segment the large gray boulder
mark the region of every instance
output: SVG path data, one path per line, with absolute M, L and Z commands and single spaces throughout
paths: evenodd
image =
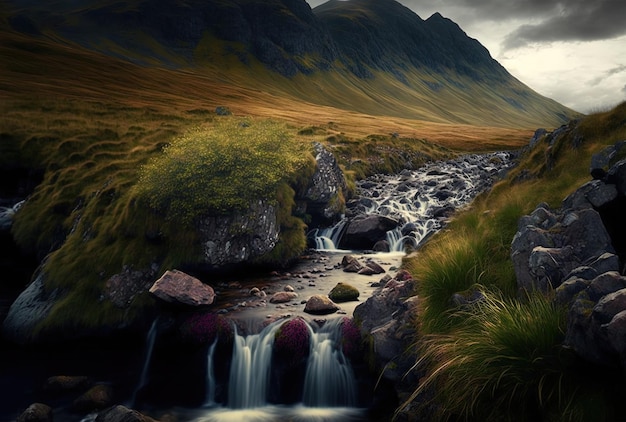
M 14 342 L 21 344 L 29 343 L 32 339 L 37 326 L 47 318 L 52 308 L 60 297 L 60 293 L 55 288 L 51 291 L 46 288 L 44 284 L 44 273 L 40 272 L 35 279 L 17 298 L 10 307 L 8 314 L 3 323 L 2 329 L 4 337 Z
M 198 225 L 198 233 L 202 247 L 202 253 L 199 263 L 218 268 L 229 266 L 252 260 L 269 252 L 277 245 L 280 229 L 277 223 L 277 208 L 268 200 L 258 200 L 252 202 L 246 211 L 225 216 L 208 216 L 202 219 Z
M 592 208 L 583 208 L 554 210 L 548 210 L 545 205 L 541 205 L 531 215 L 520 220 L 521 227 L 512 241 L 511 256 L 517 278 L 518 287 L 522 290 L 530 291 L 535 289 L 545 291 L 551 288 L 557 288 L 571 271 L 607 253 L 615 254 L 611 238 L 604 225 L 600 214 Z
M 316 170 L 306 191 L 301 199 L 305 201 L 306 205 L 306 212 L 311 215 L 314 220 L 320 223 L 328 224 L 336 221 L 340 219 L 345 210 L 344 193 L 347 189 L 347 185 L 344 175 L 337 162 L 333 154 L 329 151 L 320 143 L 314 144 L 316 164 Z

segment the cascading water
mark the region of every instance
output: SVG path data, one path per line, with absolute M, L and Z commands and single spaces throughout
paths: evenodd
M 316 249 L 321 250 L 336 250 L 347 223 L 347 219 L 344 218 L 332 227 L 315 229 L 314 236 L 316 247 Z
M 206 387 L 206 393 L 204 405 L 206 407 L 212 406 L 216 404 L 215 398 L 216 392 L 216 382 L 214 370 L 214 357 L 215 351 L 217 344 L 217 337 L 208 349 L 207 356 L 207 364 Z
M 355 377 L 351 366 L 339 346 L 341 338 L 341 318 L 334 321 L 328 321 L 316 334 L 309 325 L 310 335 L 310 351 L 304 383 L 303 405 L 314 407 L 335 407 L 339 406 L 350 407 L 356 405 L 357 392 Z
M 228 392 L 228 407 L 236 409 L 244 409 L 265 406 L 267 402 L 267 393 L 269 386 L 271 371 L 272 347 L 275 333 L 279 329 L 281 324 L 275 323 L 266 327 L 259 334 L 252 334 L 245 337 L 235 333 L 234 344 Z
M 398 222 L 397 227 L 387 233 L 386 239 L 389 245 L 389 252 L 404 252 L 407 247 L 416 249 L 431 235 L 443 227 L 446 219 L 451 212 L 467 204 L 478 194 L 491 186 L 497 175 L 513 165 L 511 154 L 504 152 L 481 155 L 468 155 L 452 160 L 427 164 L 421 168 L 413 171 L 406 170 L 397 175 L 375 175 L 357 182 L 359 199 L 350 205 L 352 215 L 361 215 L 376 214 L 392 218 Z M 336 226 L 326 229 L 318 229 L 316 239 L 316 249 L 328 250 L 338 245 L 348 223 L 345 218 Z M 333 234 L 332 243 L 328 241 L 329 232 Z
M 146 341 L 146 350 L 142 370 L 139 381 L 133 393 L 130 403 L 131 407 L 135 405 L 136 403 L 137 394 L 147 385 L 149 373 L 150 365 L 152 359 L 152 355 L 158 332 L 158 318 L 153 321 L 153 322 L 147 334 Z
M 268 400 L 271 384 L 273 346 L 275 335 L 285 321 L 278 322 L 271 324 L 258 333 L 245 336 L 235 333 L 231 366 L 228 381 L 228 399 L 225 407 L 204 405 L 204 410 L 195 413 L 190 419 L 197 422 L 220 422 L 240 420 L 265 422 L 286 421 L 318 422 L 351 421 L 364 421 L 363 410 L 355 407 L 357 402 L 357 386 L 351 365 L 338 346 L 342 335 L 341 324 L 342 318 L 326 321 L 323 327 L 316 331 L 307 323 L 310 341 L 310 354 L 308 359 L 305 380 L 293 380 L 304 383 L 302 404 L 289 406 L 270 404 Z M 215 389 L 215 380 L 212 373 L 215 363 L 215 342 L 208 349 L 207 359 L 213 360 L 207 364 L 207 390 Z M 206 402 L 210 401 L 208 390 Z

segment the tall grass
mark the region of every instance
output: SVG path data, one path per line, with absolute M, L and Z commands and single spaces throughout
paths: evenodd
M 449 334 L 429 336 L 422 339 L 420 364 L 425 363 L 432 366 L 428 376 L 410 399 L 431 388 L 437 396 L 437 401 L 444 404 L 437 411 L 438 420 L 453 420 L 457 417 L 466 420 L 543 420 L 548 413 L 557 412 L 567 421 L 572 417 L 571 398 L 577 387 L 569 384 L 563 367 L 568 363 L 567 351 L 558 346 L 564 337 L 566 311 L 555 306 L 550 298 L 538 294 L 532 295 L 523 301 L 503 297 L 500 293 L 483 290 L 484 299 L 476 303 L 470 308 L 459 313 L 465 322 Z

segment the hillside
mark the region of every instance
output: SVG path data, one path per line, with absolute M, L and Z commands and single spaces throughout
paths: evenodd
M 40 2 L 10 0 L 9 5 L 8 27 L 24 36 L 60 43 L 63 47 L 99 53 L 138 65 L 150 72 L 156 69 L 185 72 L 184 80 L 190 76 L 231 89 L 252 89 L 249 94 L 261 97 L 275 110 L 291 110 L 293 101 L 371 115 L 423 120 L 436 123 L 533 129 L 539 126 L 557 127 L 577 113 L 532 91 L 502 68 L 477 41 L 470 38 L 453 22 L 437 14 L 425 21 L 395 1 L 360 0 L 347 2 L 331 1 L 313 10 L 302 0 L 260 2 L 247 0 L 166 3 L 146 0 L 122 3 L 104 0 L 75 3 L 70 1 Z M 157 87 L 185 90 L 183 82 L 169 81 Z M 204 98 L 210 98 L 217 90 L 215 84 L 211 90 L 203 87 Z M 240 101 L 230 101 L 229 107 L 241 106 Z M 285 106 L 275 105 L 285 100 Z

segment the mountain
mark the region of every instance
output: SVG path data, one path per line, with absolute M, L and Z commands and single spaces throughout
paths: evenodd
M 434 122 L 488 126 L 534 128 L 540 126 L 556 127 L 578 113 L 538 94 L 508 73 L 477 40 L 470 38 L 453 22 L 437 13 L 425 20 L 394 0 L 332 0 L 312 10 L 304 0 L 178 0 L 174 1 L 140 0 L 125 2 L 114 0 L 57 0 L 46 2 L 31 0 L 7 0 L 7 24 L 11 30 L 29 36 L 84 48 L 146 67 L 156 67 L 189 71 L 218 80 L 227 79 L 278 96 L 372 115 L 400 117 Z

